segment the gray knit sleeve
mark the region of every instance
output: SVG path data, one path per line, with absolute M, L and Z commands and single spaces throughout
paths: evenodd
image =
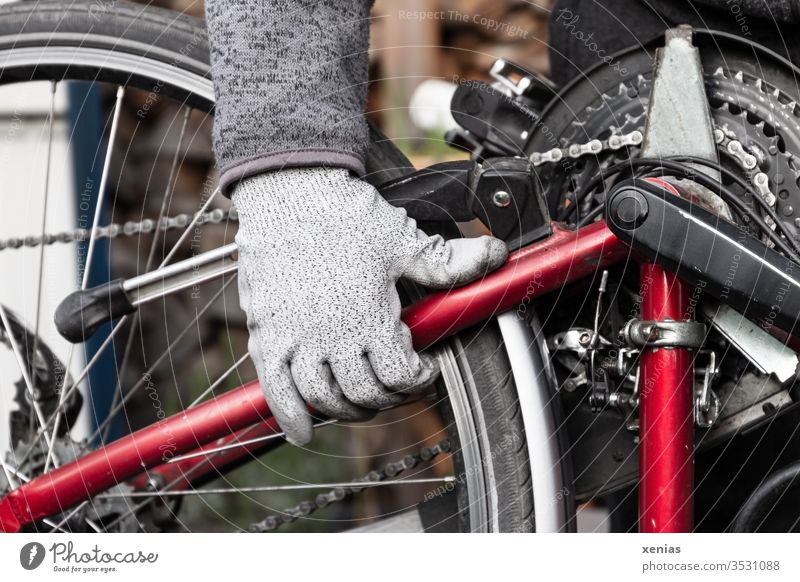
M 210 41 L 216 104 L 214 128 L 214 145 L 223 192 L 229 193 L 230 187 L 242 179 L 268 170 L 302 166 L 327 166 L 342 167 L 363 175 L 368 133 L 364 114 L 368 77 L 369 13 L 373 0 L 206 0 L 206 14 Z

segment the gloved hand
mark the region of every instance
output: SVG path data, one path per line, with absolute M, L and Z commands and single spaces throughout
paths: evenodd
M 389 205 L 372 186 L 337 168 L 298 168 L 265 173 L 245 180 L 235 188 L 232 198 L 239 214 L 239 281 L 240 303 L 247 315 L 250 353 L 271 411 L 291 443 L 303 445 L 312 439 L 312 421 L 304 401 L 320 413 L 342 420 L 368 419 L 376 410 L 402 401 L 406 395 L 426 389 L 439 371 L 432 357 L 415 353 L 409 330 L 400 320 L 401 303 L 394 284 L 403 276 L 423 285 L 442 288 L 464 283 L 502 264 L 507 254 L 505 243 L 490 237 L 444 241 L 440 236 L 426 236 L 404 210 Z

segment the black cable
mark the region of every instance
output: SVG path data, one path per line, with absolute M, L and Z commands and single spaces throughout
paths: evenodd
M 683 162 L 687 162 L 712 168 L 718 170 L 724 175 L 736 183 L 742 188 L 749 193 L 754 200 L 774 222 L 784 236 L 797 252 L 800 253 L 800 244 L 785 229 L 782 221 L 774 210 L 760 194 L 752 189 L 748 183 L 739 176 L 727 168 L 717 163 L 691 156 L 678 156 L 668 159 Z
M 604 209 L 604 205 L 600 205 L 591 210 L 587 215 L 580 220 L 577 225 L 579 228 L 584 226 L 594 221 L 595 218 L 602 213 Z
M 562 208 L 558 218 L 561 221 L 566 221 L 573 212 L 578 212 L 580 206 L 584 201 L 588 194 L 592 193 L 595 188 L 601 183 L 614 176 L 621 173 L 630 160 L 625 162 L 621 162 L 611 166 L 607 169 L 594 177 L 577 192 L 575 193 L 574 204 L 566 208 Z M 578 224 L 585 223 L 586 217 L 582 220 L 577 220 Z
M 691 180 L 707 188 L 713 192 L 717 192 L 724 201 L 738 209 L 741 213 L 746 214 L 773 243 L 783 251 L 786 256 L 800 263 L 800 248 L 796 248 L 796 242 L 787 236 L 786 241 L 773 231 L 755 211 L 744 203 L 739 196 L 708 175 L 701 173 L 679 162 L 652 158 L 639 158 L 629 161 L 637 166 L 641 166 L 670 169 L 670 173 L 676 173 L 683 177 Z M 761 200 L 760 195 L 751 191 L 751 195 Z M 780 222 L 776 222 L 776 227 L 781 226 Z M 788 241 L 792 246 L 786 245 Z M 786 236 L 781 227 L 781 232 Z
M 681 177 L 692 180 L 714 192 L 718 192 L 721 198 L 735 209 L 740 216 L 748 216 L 756 225 L 787 257 L 800 263 L 800 244 L 786 231 L 782 222 L 768 203 L 743 180 L 738 176 L 718 163 L 690 156 L 678 156 L 670 159 L 634 158 L 613 165 L 587 183 L 575 197 L 575 203 L 566 213 L 566 218 L 582 204 L 584 200 L 601 182 L 623 172 L 640 167 L 648 167 L 658 169 L 667 169 Z M 783 237 L 779 236 L 766 222 L 735 193 L 718 181 L 684 164 L 693 163 L 715 169 L 742 187 L 764 210 L 773 221 Z M 593 221 L 603 210 L 602 204 L 591 211 L 577 222 L 577 226 L 584 226 Z
M 733 192 L 719 182 L 706 174 L 700 173 L 680 162 L 671 161 L 667 159 L 647 158 L 633 158 L 614 165 L 607 169 L 605 174 L 609 177 L 631 168 L 644 167 L 669 170 L 671 174 L 676 174 L 680 177 L 692 180 L 714 192 L 718 193 L 723 200 L 738 210 L 740 214 L 747 215 L 766 236 L 788 257 L 800 263 L 800 248 L 791 237 L 786 237 L 792 246 L 787 245 L 781 237 L 767 225 L 764 221 L 753 209 L 749 207 Z M 580 221 L 579 225 L 584 225 L 598 215 L 593 211 Z M 760 195 L 754 192 L 742 181 L 745 189 L 749 191 L 754 198 L 761 200 Z M 587 184 L 587 188 L 594 183 L 598 182 L 605 176 L 598 176 Z M 781 226 L 781 233 L 786 235 L 779 220 L 775 226 Z M 576 205 L 581 202 L 576 200 Z

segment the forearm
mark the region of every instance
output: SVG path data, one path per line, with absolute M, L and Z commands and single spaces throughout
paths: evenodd
M 325 166 L 342 167 L 363 175 L 368 132 L 363 115 L 367 95 L 369 16 L 372 0 L 206 0 L 206 6 L 216 99 L 214 146 L 224 192 L 244 178 L 274 169 L 303 166 Z

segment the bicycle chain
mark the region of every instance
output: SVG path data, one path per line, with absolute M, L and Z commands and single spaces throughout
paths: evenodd
M 219 209 L 202 213 L 193 214 L 185 213 L 159 220 L 146 219 L 139 222 L 114 223 L 93 229 L 76 229 L 40 236 L 0 240 L 0 251 L 8 249 L 29 248 L 58 243 L 87 242 L 94 232 L 95 239 L 112 239 L 124 236 L 138 236 L 158 231 L 163 232 L 186 227 L 197 217 L 197 225 L 210 224 L 217 224 L 227 221 L 238 221 L 238 215 L 234 207 L 227 211 Z M 553 148 L 544 152 L 534 152 L 528 157 L 535 168 L 544 164 L 557 163 L 565 159 L 574 160 L 586 155 L 592 155 L 619 150 L 624 147 L 641 145 L 643 138 L 642 130 L 635 130 L 626 134 L 610 137 L 606 140 L 591 140 L 583 144 L 572 144 L 563 148 Z M 727 151 L 739 164 L 756 190 L 772 207 L 775 203 L 775 196 L 770 190 L 767 175 L 759 170 L 756 157 L 747 152 L 740 142 L 730 132 L 716 129 L 714 134 L 715 140 L 719 146 Z M 774 229 L 775 225 L 769 220 L 770 226 Z
M 219 209 L 195 214 L 185 213 L 170 217 L 165 217 L 157 221 L 152 219 L 146 219 L 139 222 L 114 223 L 93 229 L 85 229 L 79 228 L 41 236 L 31 236 L 23 238 L 11 238 L 0 241 L 0 250 L 37 247 L 41 245 L 51 245 L 57 243 L 67 243 L 88 241 L 94 233 L 95 239 L 112 239 L 124 236 L 137 236 L 158 231 L 163 232 L 187 227 L 196 218 L 196 225 L 209 224 L 218 224 L 228 220 L 238 221 L 238 214 L 234 207 L 227 211 Z
M 361 484 L 380 482 L 398 475 L 417 466 L 420 462 L 429 462 L 441 454 L 449 452 L 451 446 L 449 440 L 444 439 L 432 447 L 423 447 L 417 454 L 405 456 L 402 460 L 389 463 L 379 470 L 373 470 L 362 477 L 352 480 L 352 485 L 345 487 L 337 487 L 327 492 L 318 494 L 313 500 L 306 500 L 293 507 L 285 509 L 277 514 L 270 515 L 261 521 L 250 525 L 249 531 L 253 533 L 263 533 L 273 531 L 286 524 L 294 522 L 299 518 L 307 516 L 334 503 L 339 502 L 351 495 L 359 493 L 370 485 Z

